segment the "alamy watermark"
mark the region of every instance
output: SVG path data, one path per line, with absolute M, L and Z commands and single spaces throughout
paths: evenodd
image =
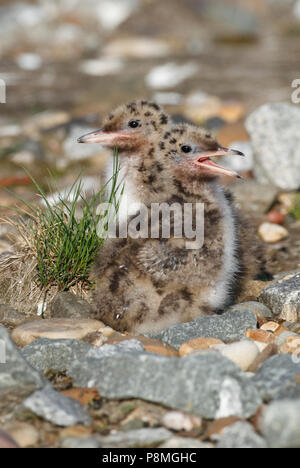
M 0 340 L 0 364 L 5 364 L 6 362 L 6 349 L 5 342 L 4 340 Z
M 98 233 L 99 237 L 117 238 L 148 239 L 185 239 L 185 249 L 199 249 L 203 247 L 204 241 L 204 203 L 174 203 L 170 204 L 166 203 L 152 203 L 149 207 L 141 203 L 135 204 L 128 204 L 126 195 L 123 195 L 120 210 L 115 215 L 115 207 L 108 203 L 101 204 L 98 209 L 98 214 L 103 214 L 102 220 L 98 227 Z
M 292 93 L 291 98 L 292 102 L 295 104 L 300 104 L 300 77 L 299 79 L 295 79 L 292 83 L 292 88 L 296 88 L 294 92 Z
M 2 79 L 0 79 L 0 104 L 6 103 L 6 84 L 4 80 Z

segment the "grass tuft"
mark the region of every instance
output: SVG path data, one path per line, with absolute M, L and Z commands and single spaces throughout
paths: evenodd
M 11 275 L 16 277 L 16 283 L 19 283 L 18 274 L 22 274 L 25 282 L 30 274 L 28 297 L 35 291 L 34 297 L 46 297 L 48 290 L 58 291 L 75 290 L 73 288 L 88 289 L 92 286 L 89 277 L 91 266 L 105 239 L 107 220 L 118 212 L 119 204 L 119 199 L 122 194 L 122 185 L 118 182 L 119 166 L 117 150 L 114 157 L 114 171 L 112 179 L 89 198 L 85 195 L 80 177 L 79 176 L 67 193 L 59 191 L 51 173 L 49 188 L 51 192 L 57 192 L 57 204 L 50 203 L 46 193 L 34 178 L 28 174 L 36 188 L 42 203 L 36 206 L 21 199 L 25 209 L 18 210 L 20 215 L 18 221 L 9 221 L 16 229 L 21 240 L 15 249 L 17 253 L 10 257 L 0 259 L 0 273 L 4 274 L 7 269 L 20 273 Z M 110 209 L 100 209 L 104 202 L 110 202 Z M 110 191 L 107 197 L 108 186 Z M 30 266 L 30 271 L 25 269 Z

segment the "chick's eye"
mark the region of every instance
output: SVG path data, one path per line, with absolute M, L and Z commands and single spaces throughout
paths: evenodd
M 191 146 L 187 145 L 183 145 L 181 148 L 181 150 L 185 153 L 190 153 L 192 150 Z
M 139 125 L 139 121 L 130 121 L 129 124 L 128 124 L 130 128 L 137 128 Z

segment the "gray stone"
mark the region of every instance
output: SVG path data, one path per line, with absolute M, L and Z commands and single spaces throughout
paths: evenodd
M 236 203 L 239 209 L 248 213 L 252 213 L 256 215 L 260 215 L 266 213 L 273 203 L 276 198 L 278 191 L 276 187 L 269 185 L 259 183 L 255 180 L 250 179 L 246 179 L 246 180 L 234 182 L 234 183 L 230 185 L 230 189 L 234 196 Z
M 270 183 L 283 190 L 297 190 L 300 186 L 300 135 L 299 131 L 300 125 L 300 109 L 292 104 L 286 103 L 273 103 L 264 105 L 251 114 L 246 123 L 247 129 L 251 137 L 252 143 L 254 150 L 255 170 L 255 174 L 259 182 L 264 183 Z
M 273 402 L 271 404 L 264 408 L 260 421 L 260 427 L 261 431 L 266 438 L 271 448 L 300 448 L 300 399 L 296 400 L 285 400 Z
M 78 297 L 74 294 L 70 292 L 60 292 L 55 296 L 51 302 L 50 307 L 51 318 L 77 318 L 81 319 L 92 318 L 92 308 L 90 304 L 86 301 Z
M 217 448 L 222 449 L 242 448 L 245 449 L 258 449 L 267 448 L 267 444 L 265 440 L 259 435 L 255 432 L 253 428 L 249 423 L 245 422 L 238 422 L 224 429 L 221 435 L 222 436 L 218 436 L 218 441 Z
M 20 325 L 26 320 L 26 316 L 22 314 L 13 308 L 9 306 L 4 304 L 0 304 L 0 323 L 7 327 L 15 327 Z
M 257 319 L 255 315 L 243 306 L 237 305 L 230 308 L 225 314 L 218 316 L 206 316 L 200 317 L 193 321 L 172 326 L 157 334 L 150 335 L 151 337 L 165 342 L 171 346 L 177 349 L 184 343 L 192 339 L 199 337 L 211 337 L 219 339 L 225 342 L 233 342 L 242 339 L 246 330 L 253 328 L 253 329 L 257 329 Z
M 285 354 L 287 355 L 277 355 L 273 356 L 264 363 L 258 371 L 256 375 L 251 379 L 256 386 L 263 400 L 267 402 L 274 400 L 288 398 L 300 398 L 300 383 L 297 382 L 297 378 L 300 374 L 300 362 L 294 362 L 293 356 Z
M 4 405 L 8 405 L 8 399 L 12 398 L 15 395 L 24 398 L 34 391 L 42 388 L 47 384 L 47 380 L 28 364 L 16 346 L 10 338 L 5 328 L 0 327 L 0 408 L 2 407 L 1 402 Z
M 244 373 L 231 361 L 214 351 L 209 351 L 202 354 L 190 355 L 180 358 L 163 356 L 145 353 L 136 353 L 118 354 L 99 359 L 87 358 L 73 364 L 68 374 L 79 387 L 97 387 L 101 396 L 114 399 L 139 398 L 196 414 L 209 419 L 233 416 L 248 418 L 255 413 L 261 402 L 258 392 L 254 385 Z
M 101 444 L 100 443 L 96 438 L 90 437 L 83 438 L 69 437 L 65 437 L 67 438 L 63 438 L 60 442 L 60 448 L 69 448 L 75 449 L 73 448 L 82 449 L 101 448 Z
M 17 412 L 24 408 L 32 412 L 42 418 L 56 425 L 66 427 L 78 424 L 83 424 L 89 426 L 92 422 L 90 417 L 79 402 L 56 391 L 49 385 L 42 390 L 37 391 L 30 396 L 24 401 L 19 409 L 17 409 Z
M 104 448 L 145 448 L 156 447 L 167 440 L 172 436 L 172 433 L 164 428 L 144 428 L 142 429 L 124 432 L 118 432 L 105 437 L 99 437 L 100 444 Z
M 246 312 L 251 313 L 255 315 L 257 314 L 261 317 L 270 318 L 274 317 L 271 311 L 268 307 L 261 303 L 256 301 L 247 301 L 249 302 L 245 302 L 238 304 L 237 304 L 229 308 L 228 311 L 242 312 Z
M 88 352 L 86 356 L 87 358 L 91 358 L 100 359 L 100 358 L 112 356 L 120 354 L 129 353 L 140 353 L 145 352 L 145 349 L 141 342 L 136 339 L 126 340 L 121 342 L 117 344 L 105 344 L 99 348 L 91 348 Z
M 282 279 L 270 285 L 263 290 L 259 296 L 259 300 L 272 310 L 273 314 L 289 322 L 297 322 L 300 318 L 300 272 L 297 274 L 286 274 L 285 279 Z
M 168 440 L 159 446 L 160 449 L 165 448 L 180 448 L 178 449 L 192 448 L 207 449 L 214 448 L 214 445 L 210 443 L 206 443 L 199 440 L 200 439 L 181 437 L 172 437 L 172 438 Z
M 91 345 L 80 340 L 64 339 L 54 340 L 45 338 L 41 338 L 34 341 L 30 344 L 24 347 L 21 352 L 24 357 L 30 365 L 43 374 L 50 369 L 60 372 L 66 371 L 69 368 L 70 364 L 84 356 L 92 349 Z

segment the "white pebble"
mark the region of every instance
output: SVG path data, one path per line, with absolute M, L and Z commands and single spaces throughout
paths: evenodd
M 162 421 L 165 427 L 177 431 L 183 430 L 188 432 L 196 428 L 200 428 L 202 425 L 202 421 L 200 417 L 182 413 L 176 411 L 172 411 L 165 414 Z
M 212 348 L 220 352 L 224 356 L 231 360 L 241 368 L 242 370 L 247 371 L 258 355 L 260 351 L 259 349 L 253 341 L 244 340 L 242 341 L 226 345 L 213 345 Z
M 286 238 L 289 234 L 287 230 L 287 229 L 282 226 L 273 223 L 265 222 L 260 226 L 258 231 L 260 236 L 265 242 L 270 243 L 275 243 L 280 241 Z

